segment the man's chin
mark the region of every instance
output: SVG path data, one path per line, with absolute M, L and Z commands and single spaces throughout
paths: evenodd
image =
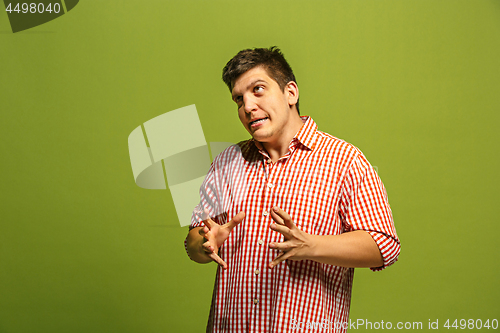
M 258 136 L 253 136 L 253 139 L 261 144 L 265 145 L 267 143 L 270 141 L 268 137 Z
M 260 131 L 254 131 L 256 132 L 252 132 L 251 135 L 252 136 L 254 140 L 261 142 L 261 141 L 265 141 L 266 135 Z
M 253 139 L 260 142 L 267 142 L 270 136 L 271 136 L 269 130 L 261 127 L 254 130 L 250 130 L 249 132 Z

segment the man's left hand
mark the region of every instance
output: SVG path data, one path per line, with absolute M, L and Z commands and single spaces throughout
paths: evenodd
M 311 259 L 315 244 L 314 239 L 315 236 L 307 233 L 297 228 L 297 227 L 293 222 L 291 217 L 279 207 L 273 207 L 271 210 L 271 216 L 276 223 L 271 224 L 271 229 L 280 233 L 284 236 L 285 241 L 280 243 L 273 242 L 269 243 L 269 248 L 281 251 L 280 255 L 273 260 L 269 265 L 269 268 L 272 268 L 284 260 L 288 259 L 293 260 L 300 260 Z

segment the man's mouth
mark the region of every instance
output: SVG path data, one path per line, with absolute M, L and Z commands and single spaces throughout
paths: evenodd
M 269 118 L 267 117 L 263 118 L 262 118 L 252 121 L 249 123 L 250 127 L 258 126 L 259 125 L 266 121 Z

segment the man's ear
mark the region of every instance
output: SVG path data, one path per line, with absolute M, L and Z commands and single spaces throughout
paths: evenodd
M 291 107 L 297 103 L 299 96 L 299 90 L 297 85 L 295 81 L 291 81 L 286 84 L 284 91 L 288 99 L 288 103 Z

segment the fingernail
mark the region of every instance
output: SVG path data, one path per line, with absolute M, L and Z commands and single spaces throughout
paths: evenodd
M 277 207 L 273 207 L 273 210 L 276 212 L 280 211 L 279 210 L 279 208 Z

